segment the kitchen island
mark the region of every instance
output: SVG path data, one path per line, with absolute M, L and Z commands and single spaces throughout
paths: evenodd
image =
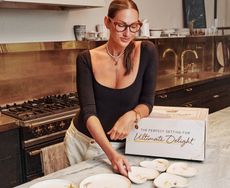
M 209 122 L 207 131 L 206 158 L 204 162 L 186 161 L 190 166 L 195 167 L 198 171 L 198 175 L 189 179 L 190 183 L 188 187 L 191 188 L 226 188 L 230 186 L 230 165 L 229 161 L 230 151 L 230 107 L 224 109 L 209 115 Z M 55 179 L 53 178 L 64 179 L 69 180 L 73 182 L 77 185 L 84 179 L 92 175 L 103 173 L 113 173 L 113 172 L 106 156 L 102 155 L 92 160 L 89 160 L 67 168 L 61 170 L 43 177 L 21 185 L 16 188 L 28 188 L 37 182 L 49 179 Z M 150 160 L 154 159 L 153 157 L 133 156 L 127 155 L 128 161 L 129 159 L 131 165 L 138 165 L 140 161 L 146 160 Z M 132 184 L 131 188 L 153 188 L 153 181 L 149 181 L 141 185 Z M 172 159 L 168 159 L 170 163 L 183 160 Z M 122 154 L 125 150 L 121 150 Z

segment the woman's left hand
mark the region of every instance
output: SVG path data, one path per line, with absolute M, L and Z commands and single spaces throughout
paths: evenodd
M 124 114 L 124 115 L 120 117 L 111 130 L 106 133 L 109 135 L 110 135 L 110 139 L 113 140 L 122 140 L 126 138 L 129 132 L 133 129 L 135 125 L 134 126 L 134 122 L 136 119 L 136 115 L 134 111 L 128 111 L 128 112 Z

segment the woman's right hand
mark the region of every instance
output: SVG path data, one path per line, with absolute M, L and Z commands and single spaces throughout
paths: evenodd
M 128 161 L 125 157 L 125 156 L 122 155 L 115 151 L 115 153 L 110 157 L 109 158 L 112 164 L 113 170 L 118 173 L 127 177 L 128 175 L 128 171 L 132 170 L 131 169 L 131 168 Z
M 109 135 L 111 140 L 122 140 L 126 138 L 130 131 L 134 128 L 135 124 L 134 123 L 136 119 L 136 113 L 132 110 L 127 112 L 119 118 L 113 127 L 106 133 Z

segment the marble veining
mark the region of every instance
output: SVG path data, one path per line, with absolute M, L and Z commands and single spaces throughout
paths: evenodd
M 192 178 L 189 178 L 190 183 L 188 187 L 191 188 L 226 188 L 230 186 L 230 165 L 229 161 L 230 151 L 230 115 L 230 107 L 224 109 L 209 115 L 209 121 L 207 133 L 207 139 L 206 158 L 204 162 L 186 161 L 190 166 L 195 167 L 198 171 L 198 175 Z M 89 160 L 67 168 L 61 170 L 43 177 L 24 184 L 17 187 L 18 188 L 28 188 L 35 183 L 43 180 L 57 178 L 66 179 L 72 181 L 78 185 L 84 179 L 89 176 L 101 173 L 113 173 L 110 165 L 108 160 L 104 154 L 92 160 Z M 150 160 L 154 159 L 153 157 L 133 156 L 127 155 L 128 161 L 129 159 L 131 165 L 138 165 L 140 161 L 146 160 Z M 154 188 L 153 181 L 147 181 L 146 183 L 138 185 L 136 184 L 132 184 L 131 188 Z M 170 163 L 184 160 L 169 159 Z M 125 150 L 121 150 L 122 154 Z

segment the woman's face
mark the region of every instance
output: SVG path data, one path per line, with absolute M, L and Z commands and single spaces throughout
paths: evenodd
M 125 9 L 117 12 L 115 17 L 113 18 L 107 18 L 106 25 L 107 27 L 110 31 L 110 40 L 112 40 L 116 45 L 121 47 L 124 48 L 135 38 L 136 34 L 135 30 L 140 27 L 139 18 L 138 12 L 134 9 Z M 126 26 L 128 25 L 129 27 Z

